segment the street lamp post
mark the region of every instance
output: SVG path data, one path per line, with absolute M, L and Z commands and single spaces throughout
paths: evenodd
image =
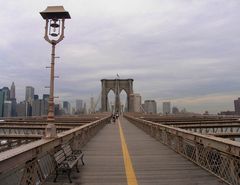
M 49 105 L 48 112 L 47 121 L 53 121 L 55 120 L 54 115 L 54 78 L 55 54 L 55 47 L 59 42 L 63 40 L 64 36 L 64 31 L 65 27 L 64 22 L 65 24 L 65 19 L 69 19 L 71 18 L 69 12 L 65 11 L 64 7 L 62 6 L 48 6 L 45 11 L 40 12 L 40 13 L 44 20 L 46 20 L 45 33 L 44 39 L 52 45 L 51 61 L 50 84 L 50 88 Z

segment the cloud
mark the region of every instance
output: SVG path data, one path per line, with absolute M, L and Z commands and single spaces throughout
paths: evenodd
M 64 5 L 65 9 L 70 12 L 72 19 L 66 21 L 65 38 L 56 48 L 56 55 L 61 56 L 56 62 L 56 74 L 61 77 L 56 82 L 56 94 L 60 95 L 61 99 L 73 101 L 78 98 L 89 99 L 90 95 L 99 96 L 101 89 L 100 79 L 105 78 L 115 78 L 116 74 L 120 74 L 121 78 L 134 78 L 134 90 L 142 95 L 143 99 L 171 100 L 177 105 L 184 106 L 193 111 L 201 111 L 209 108 L 214 112 L 231 108 L 233 98 L 238 96 L 239 88 L 239 71 L 240 65 L 239 60 L 240 40 L 239 36 L 240 28 L 238 23 L 240 2 L 223 0 L 200 1 L 194 0 L 175 0 L 171 1 L 165 0 L 135 0 L 129 1 L 125 0 L 119 1 L 104 0 L 100 1 L 75 0 L 39 0 L 33 1 L 25 0 L 19 1 L 10 0 L 1 2 L 2 9 L 0 19 L 1 27 L 0 50 L 1 86 L 10 86 L 11 82 L 16 81 L 18 100 L 23 99 L 25 86 L 30 85 L 34 86 L 39 94 L 45 93 L 49 90 L 43 88 L 49 83 L 49 71 L 43 68 L 50 64 L 50 54 L 51 46 L 43 39 L 44 29 L 44 21 L 38 13 L 50 5 Z M 217 105 L 217 101 L 222 102 Z

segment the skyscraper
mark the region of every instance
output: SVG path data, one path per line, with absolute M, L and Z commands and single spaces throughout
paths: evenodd
M 36 99 L 32 102 L 32 116 L 41 116 L 42 110 L 41 111 L 42 106 L 41 108 L 42 104 L 42 101 L 44 100 Z
M 12 107 L 12 102 L 10 101 L 4 101 L 4 107 L 3 116 L 6 117 L 11 117 Z
M 129 103 L 130 101 L 129 106 L 130 104 L 129 111 L 130 112 L 141 112 L 141 98 L 140 94 L 133 93 L 135 94 L 130 94 L 129 99 Z
M 144 109 L 146 113 L 155 114 L 157 113 L 157 105 L 155 100 L 145 100 L 144 103 Z
M 32 116 L 32 105 L 34 98 L 34 88 L 31 86 L 26 86 L 25 98 L 26 106 L 26 116 Z
M 76 100 L 76 112 L 79 113 L 83 113 L 84 109 L 83 111 L 84 108 L 83 105 L 83 100 L 78 100 L 80 99 Z
M 54 104 L 54 112 L 56 116 L 58 115 L 62 115 L 62 113 L 60 108 L 60 104 Z
M 10 98 L 10 91 L 8 87 L 3 87 L 2 90 L 4 94 L 4 100 L 9 100 Z
M 15 85 L 13 81 L 11 86 L 10 93 L 10 99 L 12 99 L 10 100 L 15 99 Z
M 94 101 L 94 97 L 91 97 L 90 100 L 90 108 L 89 113 L 94 113 L 95 112 Z
M 63 101 L 63 109 L 65 113 L 66 114 L 70 114 L 70 108 L 71 110 L 70 103 L 67 101 Z
M 16 105 L 16 108 L 17 116 L 20 117 L 26 116 L 26 102 L 24 101 L 25 102 L 21 102 Z
M 163 114 L 166 115 L 171 113 L 171 103 L 169 102 L 163 102 Z
M 34 99 L 34 88 L 31 86 L 26 86 L 25 101 L 31 103 Z
M 83 113 L 83 114 L 87 114 L 87 109 L 86 102 L 84 102 Z
M 0 117 L 3 117 L 3 113 L 4 103 L 4 98 L 5 100 L 4 95 L 4 91 L 3 93 L 2 89 L 0 89 Z
M 12 108 L 11 112 L 11 116 L 13 116 L 13 117 L 17 116 L 17 112 L 16 109 L 17 103 L 16 98 L 12 98 L 14 99 L 10 99 Z
M 240 98 L 236 99 L 238 100 L 234 100 L 234 104 L 235 112 L 237 115 L 240 115 Z
M 16 101 L 15 86 L 14 82 L 13 81 L 10 89 L 10 95 L 11 107 L 12 105 L 11 110 L 11 116 L 16 116 L 17 115 L 16 108 L 17 102 Z
M 48 113 L 48 106 L 49 94 L 43 94 L 43 98 L 41 108 L 41 115 L 47 115 Z

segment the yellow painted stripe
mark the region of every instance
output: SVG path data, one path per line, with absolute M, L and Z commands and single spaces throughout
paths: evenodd
M 128 185 L 138 185 L 136 177 L 131 160 L 128 150 L 123 131 L 119 119 L 118 120 L 119 131 L 120 133 L 121 143 L 123 155 L 125 167 L 125 169 Z

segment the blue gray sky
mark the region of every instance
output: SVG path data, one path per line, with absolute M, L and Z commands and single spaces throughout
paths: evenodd
M 55 92 L 61 99 L 56 101 L 81 99 L 88 100 L 91 96 L 98 97 L 101 90 L 100 78 L 116 78 L 117 73 L 122 78 L 134 78 L 134 91 L 141 94 L 143 99 L 155 99 L 159 106 L 159 112 L 163 101 L 171 101 L 173 106 L 184 107 L 189 111 L 203 113 L 206 109 L 211 113 L 216 113 L 222 110 L 233 110 L 233 100 L 240 96 L 240 26 L 239 22 L 240 14 L 240 0 L 121 0 L 43 0 L 23 0 L 19 1 L 13 0 L 0 0 L 1 9 L 0 16 L 0 70 L 0 86 L 10 86 L 13 80 L 16 85 L 17 97 L 19 101 L 24 99 L 25 87 L 29 85 L 35 87 L 36 94 L 48 93 L 48 89 L 43 88 L 49 84 L 49 70 L 44 68 L 50 64 L 51 45 L 43 39 L 45 23 L 39 13 L 51 5 L 63 5 L 70 13 L 72 20 L 66 20 L 65 39 L 56 47 L 56 54 L 61 57 L 56 62 L 56 75 L 61 76 L 56 81 L 56 88 Z

